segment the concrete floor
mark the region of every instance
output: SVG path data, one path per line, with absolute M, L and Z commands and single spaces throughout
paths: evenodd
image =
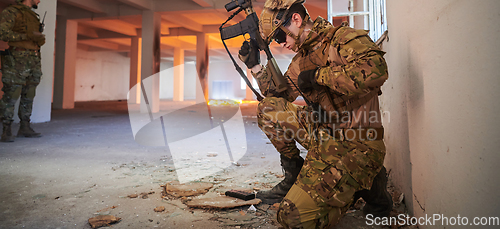
M 170 147 L 160 146 L 143 146 L 134 141 L 126 101 L 92 102 L 77 103 L 74 110 L 53 110 L 51 122 L 34 124 L 33 128 L 44 135 L 40 138 L 17 138 L 14 143 L 0 143 L 0 228 L 91 228 L 87 220 L 93 216 L 110 214 L 123 219 L 112 228 L 278 228 L 274 223 L 275 214 L 274 210 L 261 211 L 257 214 L 248 211 L 245 217 L 239 211 L 248 209 L 248 207 L 219 211 L 214 210 L 190 209 L 179 200 L 162 200 L 161 195 L 161 185 L 178 179 Z M 281 180 L 277 175 L 281 174 L 278 154 L 262 132 L 257 126 L 255 114 L 256 104 L 241 104 L 241 109 L 246 137 L 246 146 L 242 147 L 245 152 L 237 162 L 221 169 L 217 172 L 200 180 L 215 184 L 208 194 L 214 195 L 233 188 L 246 189 L 260 188 L 267 189 Z M 369 228 L 360 214 L 356 213 L 344 218 L 338 228 Z M 169 112 L 180 107 L 192 106 L 194 102 L 175 103 L 170 101 L 163 101 L 162 106 L 164 112 Z M 144 193 L 155 192 L 146 198 L 127 198 L 131 194 Z M 152 211 L 156 206 L 164 206 L 167 211 L 159 213 Z M 191 107 L 188 111 L 192 113 L 204 113 L 199 108 Z M 185 113 L 176 113 L 178 120 L 186 119 Z M 183 133 L 178 124 L 174 129 L 178 133 Z M 205 142 L 197 142 L 202 147 L 209 147 Z M 14 124 L 13 131 L 17 134 L 18 124 Z

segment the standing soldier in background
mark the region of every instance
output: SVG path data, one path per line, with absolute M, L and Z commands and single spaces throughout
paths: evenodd
M 260 19 L 260 30 L 263 39 L 269 44 L 273 39 L 282 46 L 297 53 L 285 73 L 288 84 L 288 90 L 277 94 L 276 85 L 272 84 L 271 75 L 266 67 L 260 64 L 258 45 L 253 42 L 245 42 L 240 50 L 239 57 L 251 71 L 265 97 L 258 105 L 258 124 L 281 155 L 282 166 L 285 171 L 285 179 L 271 190 L 257 193 L 257 197 L 268 203 L 281 201 L 277 216 L 278 221 L 286 228 L 332 228 L 346 212 L 350 205 L 361 197 L 367 202 L 362 213 L 376 217 L 387 217 L 392 209 L 392 200 L 386 188 L 387 176 L 383 163 L 386 151 L 383 139 L 383 131 L 378 98 L 380 88 L 388 77 L 386 62 L 383 57 L 384 53 L 367 35 L 367 31 L 354 29 L 344 25 L 335 27 L 321 17 L 311 20 L 307 11 L 303 4 L 306 0 L 266 0 Z M 291 103 L 298 97 L 300 92 L 309 106 L 301 106 Z M 296 143 L 302 144 L 308 151 L 305 161 L 301 158 Z
M 40 16 L 30 8 L 37 8 L 41 0 L 16 0 L 17 5 L 12 5 L 3 10 L 0 17 L 0 39 L 9 43 L 9 49 L 3 52 L 1 59 L 2 63 L 2 70 L 3 96 L 0 102 L 0 116 L 3 126 L 3 130 L 0 141 L 5 142 L 13 142 L 15 138 L 12 134 L 11 130 L 11 126 L 13 119 L 15 102 L 21 96 L 18 115 L 20 119 L 20 127 L 17 136 L 32 137 L 40 137 L 40 133 L 35 132 L 30 126 L 30 118 L 37 85 L 39 84 L 42 75 L 41 66 L 40 48 L 45 42 L 45 35 L 42 34 L 43 30 L 43 26 L 40 22 Z

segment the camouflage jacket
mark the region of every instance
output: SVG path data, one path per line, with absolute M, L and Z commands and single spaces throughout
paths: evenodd
M 345 26 L 334 27 L 325 19 L 318 17 L 314 22 L 312 29 L 294 57 L 285 74 L 288 82 L 288 88 L 286 92 L 279 95 L 275 94 L 274 86 L 270 80 L 266 67 L 254 75 L 264 96 L 276 96 L 283 97 L 292 103 L 299 96 L 299 92 L 293 84 L 297 85 L 299 72 L 317 68 L 315 79 L 316 83 L 322 86 L 322 90 L 315 90 L 303 95 L 308 100 L 319 105 L 331 115 L 328 119 L 328 123 L 335 124 L 337 128 L 381 127 L 381 118 L 379 109 L 378 94 L 382 85 L 388 77 L 387 66 L 383 57 L 384 53 L 368 36 L 366 31 L 358 30 Z M 348 110 L 348 115 L 333 117 L 344 110 Z
M 3 10 L 0 16 L 0 39 L 4 41 L 9 42 L 9 46 L 20 47 L 28 49 L 40 49 L 41 44 L 31 40 L 28 34 L 32 34 L 34 32 L 38 32 L 40 23 L 39 15 L 29 8 L 29 7 L 22 4 L 18 4 L 16 5 L 12 5 Z

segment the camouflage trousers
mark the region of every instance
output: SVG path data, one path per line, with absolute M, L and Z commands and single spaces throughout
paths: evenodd
M 364 189 L 370 189 L 374 178 L 382 167 L 385 154 L 385 146 L 383 140 L 373 141 L 343 141 L 335 138 L 313 121 L 307 107 L 295 105 L 281 98 L 268 97 L 261 101 L 258 108 L 258 124 L 280 153 L 290 157 L 299 153 L 295 144 L 298 143 L 308 150 L 304 164 L 296 181 L 281 203 L 277 215 L 278 221 L 286 228 L 330 228 L 337 223 L 346 212 L 352 201 L 355 192 Z
M 41 77 L 42 75 L 40 53 L 36 51 L 11 51 L 11 55 L 6 55 L 2 56 L 2 78 L 3 88 L 2 86 L 3 95 L 0 101 L 0 117 L 4 123 L 11 123 L 13 120 L 16 100 L 20 97 L 20 101 L 18 113 L 20 120 L 25 121 L 30 121 L 34 99 L 36 92 L 36 88 L 40 82 Z

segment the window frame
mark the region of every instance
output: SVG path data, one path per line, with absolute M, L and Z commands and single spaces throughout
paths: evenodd
M 363 11 L 354 11 L 354 0 L 349 0 L 349 12 L 333 13 L 333 0 L 327 0 L 328 19 L 333 25 L 333 17 L 339 17 L 348 16 L 350 23 L 356 23 L 354 22 L 354 16 L 364 16 L 363 27 L 365 30 L 369 30 L 369 35 L 374 41 L 378 40 L 387 29 L 386 2 L 386 0 L 357 0 L 357 2 L 362 2 L 363 6 L 362 5 Z M 356 27 L 352 24 L 351 27 Z

